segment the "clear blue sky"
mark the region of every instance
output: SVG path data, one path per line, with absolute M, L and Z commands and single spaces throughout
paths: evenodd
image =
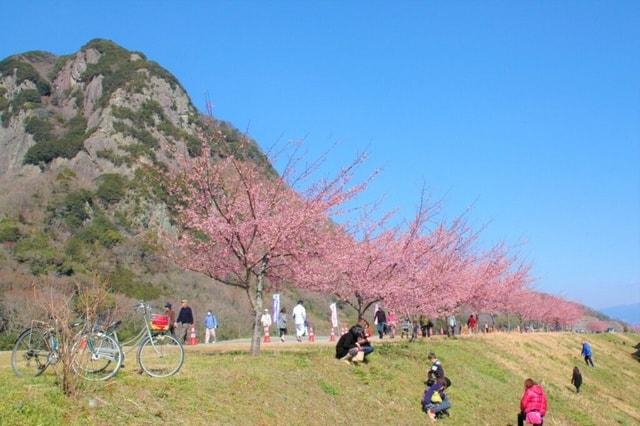
M 340 141 L 328 167 L 337 167 L 365 148 L 370 154 L 369 167 L 384 169 L 366 197 L 376 198 L 386 193 L 385 207 L 399 206 L 402 214 L 409 215 L 417 201 L 423 180 L 435 197 L 443 197 L 449 218 L 474 203 L 471 219 L 476 224 L 490 223 L 483 237 L 488 242 L 504 239 L 512 244 L 527 242 L 522 251 L 533 264 L 538 288 L 598 307 L 640 302 L 640 2 L 537 1 L 517 2 L 227 2 L 111 1 L 92 6 L 93 2 L 11 2 L 0 5 L 0 57 L 27 50 L 46 50 L 59 54 L 72 53 L 93 37 L 109 38 L 129 49 L 142 51 L 180 78 L 196 105 L 202 108 L 207 91 L 213 101 L 216 115 L 248 131 L 264 148 L 279 140 L 306 138 L 312 154 Z

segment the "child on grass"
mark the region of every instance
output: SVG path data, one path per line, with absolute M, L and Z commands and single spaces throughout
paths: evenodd
M 571 382 L 576 388 L 576 393 L 580 393 L 580 387 L 582 383 L 582 377 L 580 372 L 577 366 L 575 366 L 573 370 L 573 374 L 572 377 Z

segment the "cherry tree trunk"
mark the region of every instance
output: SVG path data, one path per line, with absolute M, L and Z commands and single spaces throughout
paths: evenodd
M 255 299 L 254 308 L 254 325 L 250 352 L 252 356 L 256 356 L 260 353 L 261 333 L 261 328 L 260 319 L 262 314 L 263 306 L 263 276 L 264 274 L 262 270 L 258 275 L 257 280 Z

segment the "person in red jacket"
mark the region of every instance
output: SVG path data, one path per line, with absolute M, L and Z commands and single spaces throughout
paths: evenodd
M 528 423 L 535 425 L 543 425 L 543 419 L 546 414 L 547 408 L 547 398 L 541 386 L 537 384 L 530 378 L 526 379 L 524 384 L 525 390 L 520 402 L 520 412 L 518 415 L 518 426 L 524 426 L 525 421 Z

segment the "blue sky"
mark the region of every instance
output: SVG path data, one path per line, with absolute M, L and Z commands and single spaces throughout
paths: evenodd
M 4 2 L 0 8 L 0 57 L 28 50 L 47 50 L 57 54 L 72 53 L 92 38 L 110 38 L 128 49 L 142 51 L 178 77 L 198 107 L 203 107 L 206 92 L 214 102 L 214 114 L 246 130 L 265 148 L 280 140 L 305 139 L 311 156 L 338 142 L 326 167 L 327 172 L 351 160 L 358 151 L 369 151 L 368 169 L 383 168 L 363 201 L 385 196 L 384 208 L 399 207 L 401 215 L 411 215 L 424 181 L 433 197 L 444 199 L 444 215 L 451 218 L 473 204 L 470 220 L 476 225 L 489 224 L 482 237 L 487 244 L 503 239 L 519 248 L 532 264 L 537 288 L 598 307 L 640 302 L 640 24 L 640 2 L 535 1 L 521 2 L 328 2 L 223 2 L 113 1 L 92 6 L 88 2 Z

